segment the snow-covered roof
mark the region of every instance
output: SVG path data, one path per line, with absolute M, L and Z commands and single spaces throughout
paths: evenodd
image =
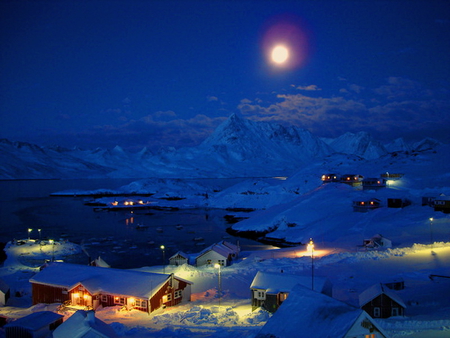
M 111 266 L 107 263 L 99 256 L 98 258 L 94 260 L 92 265 L 99 267 L 111 268 L 109 267 Z
M 262 328 L 257 337 L 275 337 L 279 338 L 304 337 L 323 337 L 344 338 L 354 324 L 363 320 L 368 320 L 376 327 L 387 337 L 365 311 L 351 306 L 328 296 L 311 290 L 298 284 L 292 291 L 277 311 Z
M 299 284 L 305 287 L 312 288 L 312 276 L 305 276 L 288 274 L 282 273 L 278 273 L 264 272 L 258 271 L 250 287 L 252 289 L 257 289 L 266 290 L 267 293 L 271 293 L 275 294 L 281 292 L 290 292 L 295 286 Z M 324 290 L 325 285 L 327 281 L 327 278 L 323 277 L 314 276 L 314 289 L 320 292 L 320 291 Z
M 30 283 L 36 283 L 54 286 L 60 286 L 70 290 L 80 283 L 88 289 L 91 294 L 102 292 L 126 296 L 132 296 L 142 298 L 150 298 L 166 282 L 170 275 L 137 271 L 98 267 L 64 263 L 52 263 L 45 268 L 30 279 Z
M 169 260 L 177 257 L 181 257 L 184 258 L 189 259 L 189 255 L 181 251 L 179 251 L 177 252 L 169 258 Z
M 393 300 L 397 303 L 404 308 L 406 308 L 405 304 L 398 294 L 387 287 L 380 283 L 378 283 L 373 285 L 364 291 L 359 295 L 359 306 L 363 306 L 369 302 L 383 293 Z
M 50 311 L 38 311 L 40 312 L 35 312 L 28 315 L 24 317 L 18 319 L 5 325 L 5 327 L 16 327 L 21 326 L 19 327 L 25 328 L 29 330 L 34 331 L 38 330 L 55 322 L 64 316 Z
M 228 242 L 222 241 L 222 242 L 214 244 L 206 248 L 199 253 L 197 257 L 198 258 L 207 253 L 211 251 L 215 251 L 216 252 L 225 258 L 228 258 L 228 256 L 234 254 L 238 254 L 239 250 L 237 246 L 233 244 Z
M 53 338 L 64 338 L 68 337 L 75 338 L 102 337 L 113 338 L 117 336 L 114 330 L 107 324 L 99 319 L 95 317 L 95 311 L 88 311 L 78 310 L 62 324 L 53 332 Z

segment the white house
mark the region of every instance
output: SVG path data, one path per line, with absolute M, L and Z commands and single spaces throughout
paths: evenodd
M 337 300 L 321 293 L 316 292 L 297 284 L 291 291 L 288 298 L 278 310 L 268 321 L 255 338 L 265 338 L 320 337 L 347 338 L 361 337 L 380 338 L 388 338 L 387 333 L 364 311 Z
M 258 271 L 252 282 L 251 287 L 252 309 L 254 310 L 259 307 L 262 307 L 270 312 L 275 312 L 288 297 L 292 289 L 299 284 L 310 289 L 314 288 L 315 291 L 325 294 L 331 297 L 332 295 L 332 285 L 329 279 L 325 277 L 313 276 L 295 275 L 282 273 L 264 272 Z
M 227 266 L 230 265 L 231 261 L 237 258 L 241 249 L 238 246 L 228 242 L 223 241 L 219 243 L 214 244 L 200 252 L 197 256 L 195 260 L 195 265 L 198 266 L 219 264 L 223 266 Z
M 50 311 L 37 311 L 39 312 L 34 312 L 26 316 L 13 321 L 4 326 L 5 334 L 6 338 L 13 338 L 22 337 L 35 338 L 50 337 L 53 330 L 62 324 L 64 316 Z
M 53 338 L 83 338 L 87 337 L 92 338 L 113 338 L 117 337 L 116 333 L 108 324 L 95 317 L 95 311 L 88 311 L 78 310 L 62 324 L 53 331 Z
M 178 251 L 178 252 L 169 258 L 169 261 L 170 265 L 175 265 L 177 266 L 185 264 L 189 264 L 189 255 L 181 251 Z

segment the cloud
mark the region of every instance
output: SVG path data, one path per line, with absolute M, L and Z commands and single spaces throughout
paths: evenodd
M 309 85 L 307 86 L 297 86 L 296 88 L 297 90 L 310 91 L 318 91 L 323 90 L 316 85 Z
M 242 114 L 250 119 L 258 121 L 272 121 L 287 125 L 292 124 L 309 130 L 318 136 L 331 137 L 336 137 L 346 132 L 366 131 L 381 139 L 389 140 L 406 135 L 411 136 L 416 131 L 418 136 L 426 135 L 443 139 L 449 139 L 443 132 L 443 125 L 450 129 L 450 102 L 449 98 L 438 99 L 435 93 L 428 89 L 424 89 L 420 83 L 408 79 L 397 77 L 391 77 L 386 80 L 387 83 L 372 90 L 376 95 L 376 100 L 371 97 L 354 96 L 361 93 L 365 88 L 354 83 L 339 91 L 346 96 L 314 97 L 301 94 L 283 94 L 275 97 L 282 101 L 265 105 L 254 103 L 250 100 L 242 100 L 238 107 Z M 435 130 L 441 130 L 441 134 L 436 135 Z M 346 95 L 352 93 L 351 99 Z

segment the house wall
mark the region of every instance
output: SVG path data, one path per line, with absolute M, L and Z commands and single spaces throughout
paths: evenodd
M 436 199 L 434 202 L 434 211 L 441 211 L 445 213 L 450 213 L 450 201 L 448 200 L 442 200 Z
M 387 318 L 392 316 L 392 308 L 398 308 L 398 315 L 403 317 L 404 313 L 404 308 L 390 298 L 384 294 L 382 294 L 377 297 L 360 308 L 369 314 L 373 318 Z M 376 317 L 376 308 L 380 308 L 380 315 Z
M 169 260 L 169 264 L 171 265 L 175 265 L 177 266 L 181 265 L 186 264 L 188 263 L 188 259 L 184 257 L 180 256 L 175 256 L 177 257 L 174 257 Z
M 32 301 L 33 305 L 40 303 L 63 303 L 68 300 L 70 300 L 70 296 L 68 290 L 64 288 L 60 287 L 51 286 L 43 285 L 36 283 L 32 283 Z

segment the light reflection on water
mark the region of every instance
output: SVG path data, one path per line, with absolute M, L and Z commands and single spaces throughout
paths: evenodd
M 53 192 L 69 189 L 83 189 L 116 188 L 133 180 L 57 180 L 53 181 L 0 181 L 0 208 L 0 241 L 4 242 L 14 239 L 27 238 L 29 228 L 33 229 L 30 233 L 31 238 L 37 239 L 42 238 L 63 239 L 82 244 L 91 258 L 95 258 L 100 255 L 107 263 L 118 268 L 133 268 L 148 265 L 161 265 L 164 259 L 159 245 L 165 245 L 165 261 L 179 250 L 189 253 L 199 252 L 205 247 L 224 239 L 234 243 L 239 240 L 243 250 L 248 250 L 247 245 L 252 245 L 251 250 L 264 249 L 264 245 L 251 240 L 233 237 L 226 233 L 227 224 L 223 217 L 230 212 L 223 210 L 205 210 L 201 209 L 172 211 L 140 210 L 132 213 L 125 211 L 94 212 L 93 207 L 84 205 L 86 198 L 80 197 L 63 197 L 49 196 Z M 84 264 L 89 258 L 84 254 L 77 257 L 72 257 L 71 261 Z M 136 225 L 143 225 L 146 227 L 138 230 Z

